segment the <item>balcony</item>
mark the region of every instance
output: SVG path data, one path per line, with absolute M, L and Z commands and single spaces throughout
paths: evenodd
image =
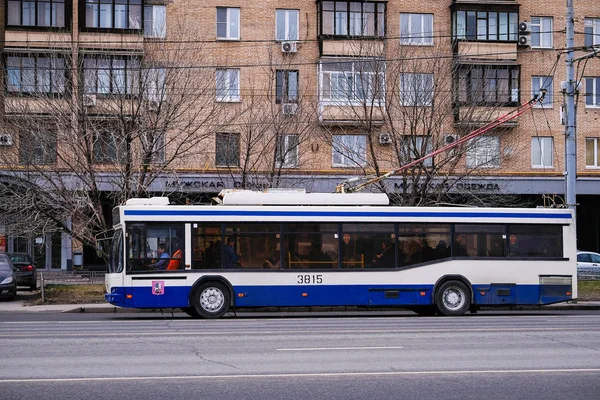
M 514 110 L 514 107 L 458 107 L 455 112 L 455 119 L 454 123 L 455 127 L 472 127 L 474 128 L 483 126 L 488 124 L 502 116 Z M 499 127 L 510 128 L 518 126 L 519 119 L 518 117 L 499 125 Z
M 346 126 L 383 125 L 385 117 L 384 114 L 384 108 L 375 106 L 371 107 L 344 105 L 334 105 L 320 104 L 319 109 L 319 119 L 321 124 L 331 126 Z

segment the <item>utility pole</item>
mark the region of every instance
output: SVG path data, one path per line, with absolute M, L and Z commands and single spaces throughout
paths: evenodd
M 566 57 L 566 91 L 565 95 L 566 107 L 565 139 L 566 189 L 566 202 L 568 207 L 574 210 L 576 209 L 576 178 L 577 174 L 576 151 L 576 125 L 575 100 L 577 85 L 575 80 L 574 65 L 574 0 L 567 0 L 566 25 L 566 46 L 567 50 Z

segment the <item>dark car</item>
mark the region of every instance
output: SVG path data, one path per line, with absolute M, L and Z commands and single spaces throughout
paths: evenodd
M 8 256 L 12 262 L 15 268 L 16 266 L 17 282 L 17 286 L 26 286 L 33 291 L 37 289 L 37 270 L 34 263 L 28 253 L 7 253 Z
M 12 264 L 5 262 L 5 259 L 0 258 L 0 297 L 12 299 L 16 298 L 17 286 L 17 279 L 15 270 Z

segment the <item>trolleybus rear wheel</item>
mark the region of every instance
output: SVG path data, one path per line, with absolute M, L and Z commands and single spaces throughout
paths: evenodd
M 229 308 L 230 300 L 230 294 L 228 289 L 223 283 L 215 281 L 202 283 L 195 291 L 193 297 L 193 307 L 198 315 L 204 318 L 219 318 L 226 313 Z
M 469 309 L 471 304 L 470 299 L 470 292 L 467 286 L 463 282 L 453 280 L 445 282 L 439 287 L 436 293 L 436 302 L 437 308 L 441 314 L 448 316 L 455 316 L 464 315 Z

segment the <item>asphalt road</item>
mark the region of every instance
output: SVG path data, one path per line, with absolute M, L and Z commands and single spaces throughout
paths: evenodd
M 487 399 L 595 399 L 600 397 L 600 312 L 531 313 L 486 313 L 457 318 L 425 318 L 406 313 L 384 316 L 364 315 L 347 317 L 275 318 L 246 318 L 211 320 L 192 320 L 180 314 L 167 318 L 138 314 L 46 314 L 38 315 L 5 314 L 0 317 L 0 399 L 42 398 L 47 399 L 179 398 L 184 399 Z

